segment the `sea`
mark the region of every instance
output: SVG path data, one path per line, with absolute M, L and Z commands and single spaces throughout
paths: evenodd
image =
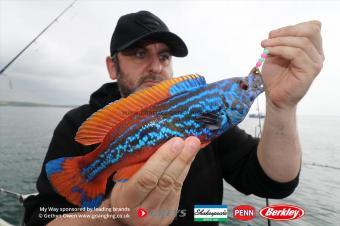
M 303 152 L 303 161 L 299 185 L 293 194 L 284 199 L 277 200 L 269 199 L 269 205 L 278 204 L 286 204 L 299 206 L 304 210 L 305 214 L 302 218 L 291 221 L 274 221 L 268 222 L 258 214 L 259 210 L 266 206 L 266 200 L 252 195 L 247 196 L 240 193 L 225 182 L 223 204 L 228 205 L 228 219 L 226 223 L 220 223 L 220 225 L 245 226 L 265 225 L 278 226 L 307 226 L 311 225 L 319 226 L 340 225 L 340 116 L 298 116 L 298 127 L 300 140 Z M 41 170 L 42 163 L 55 127 L 70 108 L 39 107 L 0 106 L 0 187 L 10 191 L 22 194 L 36 193 L 35 184 Z M 17 198 L 6 193 L 0 192 L 0 218 L 14 225 L 19 225 L 21 220 L 23 208 Z M 233 217 L 233 208 L 239 205 L 252 205 L 256 210 L 256 217 L 249 221 L 241 221 Z M 251 134 L 258 133 L 259 119 L 247 117 L 239 126 Z

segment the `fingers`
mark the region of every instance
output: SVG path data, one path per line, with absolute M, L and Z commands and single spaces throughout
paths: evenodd
M 321 22 L 316 20 L 312 21 L 303 22 L 295 25 L 286 26 L 272 31 L 271 31 L 269 35 L 270 37 L 271 38 L 283 36 L 303 36 L 310 37 L 314 36 L 314 33 L 317 33 L 321 31 Z
M 147 208 L 152 208 L 161 205 L 168 196 L 170 192 L 175 191 L 175 195 L 171 197 L 170 203 L 165 204 L 168 205 L 175 205 L 179 201 L 180 193 L 183 183 L 191 165 L 191 164 L 200 148 L 200 141 L 195 137 L 190 137 L 185 140 L 184 147 L 182 151 L 164 172 L 160 178 L 156 187 L 150 194 L 145 201 L 143 205 Z
M 292 64 L 297 70 L 297 71 L 306 72 L 306 75 L 309 75 L 314 77 L 321 71 L 322 65 L 323 64 L 316 63 L 311 60 L 306 54 L 304 51 L 299 48 L 290 47 L 286 46 L 276 46 L 274 47 L 269 47 L 267 48 L 270 55 L 277 56 L 279 56 L 285 59 L 290 60 Z M 295 75 L 298 80 L 306 79 L 309 77 L 307 76 L 303 76 L 299 77 L 296 73 Z
M 185 168 L 174 184 L 173 188 L 167 196 L 160 207 L 160 209 L 167 209 L 166 207 L 170 205 L 176 206 L 174 205 L 179 205 L 179 199 L 177 200 L 172 197 L 180 197 L 180 195 L 182 188 L 184 182 L 187 176 L 191 166 L 191 164 Z
M 177 156 L 180 153 L 184 146 L 184 141 L 180 138 L 172 138 L 161 146 L 150 158 L 145 164 L 126 184 L 124 194 L 129 201 L 129 206 L 136 206 L 140 204 L 149 194 L 157 185 L 159 180 L 163 173 L 170 164 Z
M 275 30 L 271 31 L 269 35 L 269 38 L 274 38 L 288 36 L 305 37 L 309 39 L 313 44 L 319 53 L 319 54 L 323 56 L 322 40 L 320 32 L 321 32 L 321 22 L 317 21 L 307 21 L 309 22 L 305 22 L 297 24 L 293 26 L 288 26 Z
M 176 182 L 176 181 L 181 184 L 182 184 L 185 178 L 182 177 L 180 178 L 186 168 L 190 168 L 191 164 L 200 148 L 200 142 L 198 138 L 194 137 L 189 137 L 185 140 L 185 144 L 183 150 L 169 166 L 163 174 L 162 177 L 159 182 L 158 187 L 163 190 L 167 191 L 169 190 L 168 186 L 163 186 L 167 184 L 162 182 L 164 182 L 162 178 L 171 178 L 172 180 L 171 186 L 172 185 Z
M 319 63 L 323 61 L 323 58 L 317 50 L 315 46 L 313 44 L 308 38 L 304 37 L 285 36 L 287 37 L 278 37 L 265 40 L 261 42 L 261 45 L 266 48 L 266 47 L 285 46 L 294 47 L 302 49 L 314 63 Z
M 174 184 L 173 190 L 177 192 L 180 192 L 180 190 L 186 178 L 192 162 L 200 149 L 200 141 L 195 137 L 188 137 L 185 142 L 190 144 L 190 148 L 189 146 L 188 151 L 183 151 L 183 159 L 189 159 L 190 162 L 187 164 L 183 170 L 181 170 L 177 170 L 176 174 L 177 178 L 177 183 Z M 184 167 L 179 163 L 184 160 L 180 160 L 180 156 L 178 156 L 178 162 L 174 161 L 174 163 L 170 166 L 168 170 L 170 171 L 174 171 L 178 168 L 175 167 L 181 167 L 181 169 Z M 190 153 L 188 154 L 184 153 L 186 152 Z
M 310 21 L 291 26 L 284 27 L 276 30 L 271 31 L 269 35 L 269 39 L 262 41 L 261 45 L 268 50 L 270 55 L 275 56 L 279 56 L 286 60 L 288 60 L 292 63 L 292 67 L 294 68 L 295 75 L 300 74 L 304 74 L 301 72 L 307 72 L 308 75 L 315 77 L 321 71 L 324 59 L 321 36 L 320 32 L 321 28 L 321 23 L 318 21 Z
M 159 209 L 168 209 L 168 206 L 178 206 L 180 201 L 179 198 L 177 199 L 173 198 L 175 197 L 180 197 L 184 181 L 186 178 L 190 169 L 191 165 L 190 165 L 185 168 L 180 176 L 176 182 L 174 183 L 173 188 L 168 194 L 161 204 L 160 203 Z

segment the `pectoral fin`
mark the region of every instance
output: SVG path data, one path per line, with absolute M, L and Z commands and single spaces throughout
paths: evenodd
M 213 131 L 219 129 L 221 126 L 222 120 L 221 115 L 217 110 L 216 112 L 212 112 L 204 113 L 197 117 L 196 120 L 198 122 L 205 125 L 208 128 Z

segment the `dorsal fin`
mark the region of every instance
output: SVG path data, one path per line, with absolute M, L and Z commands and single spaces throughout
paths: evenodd
M 171 96 L 174 96 L 180 94 L 184 92 L 190 91 L 196 89 L 200 87 L 206 86 L 206 82 L 204 77 L 197 74 L 193 75 L 191 75 L 192 77 L 192 79 L 188 79 L 178 83 L 174 85 L 170 88 L 170 92 Z
M 125 98 L 115 101 L 109 104 L 89 117 L 79 128 L 75 138 L 76 141 L 84 145 L 89 145 L 99 143 L 101 143 L 109 131 L 119 123 L 133 114 L 166 99 L 194 88 L 203 85 L 204 77 L 197 74 L 191 74 L 163 81 L 156 85 L 134 93 Z

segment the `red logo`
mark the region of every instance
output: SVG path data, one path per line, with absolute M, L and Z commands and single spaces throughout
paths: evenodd
M 233 210 L 233 214 L 234 218 L 238 219 L 242 221 L 247 221 L 252 219 L 255 218 L 256 214 L 255 208 L 249 205 L 239 205 L 241 206 L 236 206 Z
M 146 210 L 142 208 L 139 208 L 137 212 L 138 216 L 141 218 L 145 217 L 146 215 L 147 217 L 147 213 L 148 214 Z
M 301 218 L 304 214 L 305 213 L 303 209 L 297 206 L 291 205 L 279 204 L 277 205 L 273 205 L 266 207 L 262 208 L 259 212 L 260 215 L 265 218 L 272 220 L 284 221 L 287 220 L 295 220 Z

